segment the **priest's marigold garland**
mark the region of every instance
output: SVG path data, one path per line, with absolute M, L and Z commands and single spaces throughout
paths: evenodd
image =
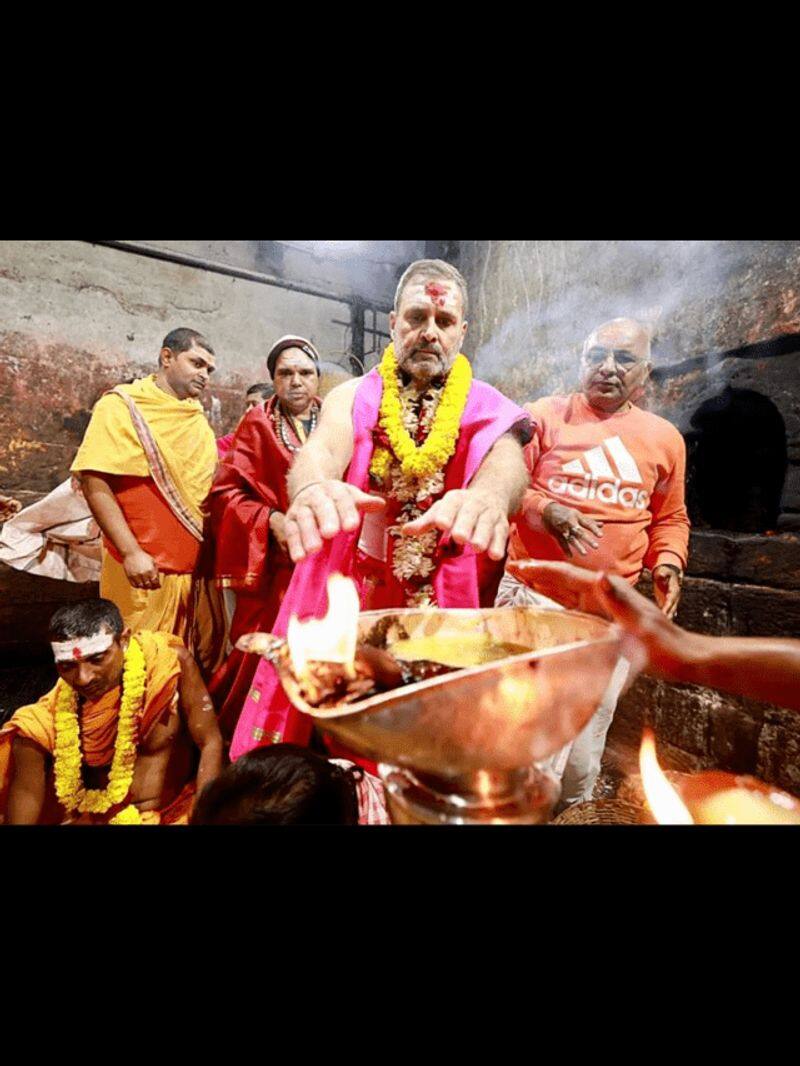
M 58 683 L 56 697 L 54 765 L 56 793 L 59 801 L 69 812 L 101 814 L 124 801 L 130 791 L 137 755 L 138 718 L 144 701 L 146 666 L 143 651 L 136 639 L 132 637 L 125 651 L 120 708 L 115 746 L 107 787 L 102 790 L 84 788 L 81 775 L 82 761 L 77 693 L 61 679 Z M 141 820 L 138 809 L 131 803 L 110 819 L 110 824 L 138 824 Z
M 429 432 L 424 442 L 418 446 L 404 425 L 398 378 L 398 370 L 393 344 L 389 343 L 377 368 L 384 383 L 379 415 L 379 424 L 385 433 L 394 454 L 406 476 L 417 478 L 428 477 L 444 467 L 455 452 L 461 421 L 472 382 L 472 371 L 469 362 L 462 353 L 457 356 L 449 373 Z M 376 448 L 370 466 L 370 472 L 379 482 L 386 480 L 392 461 L 392 454 L 384 448 Z

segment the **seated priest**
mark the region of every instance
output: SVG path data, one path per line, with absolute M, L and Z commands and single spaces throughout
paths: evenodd
M 222 741 L 212 706 L 194 660 L 179 637 L 168 633 L 143 630 L 132 636 L 115 604 L 102 598 L 63 606 L 51 618 L 49 633 L 60 681 L 36 703 L 19 708 L 0 732 L 0 800 L 7 824 L 187 824 L 196 792 L 218 775 L 223 764 Z

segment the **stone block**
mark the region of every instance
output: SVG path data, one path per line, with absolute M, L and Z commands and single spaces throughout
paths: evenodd
M 793 729 L 781 725 L 765 722 L 759 736 L 756 772 L 758 776 L 795 794 L 800 795 L 800 725 L 796 721 Z
M 794 731 L 800 733 L 800 717 L 796 711 L 767 704 L 764 704 L 765 709 L 763 717 L 763 721 L 772 726 L 777 726 L 785 729 L 790 732 Z
M 730 576 L 738 582 L 789 589 L 800 589 L 800 536 L 785 533 L 777 536 L 744 536 L 731 539 L 732 558 Z
M 657 733 L 657 755 L 660 767 L 666 771 L 676 771 L 686 773 L 694 773 L 714 767 L 713 759 L 706 754 L 690 753 L 675 745 L 670 743 Z
M 800 511 L 800 465 L 792 463 L 788 465 L 783 490 L 781 501 L 781 509 L 791 511 Z
M 800 633 L 800 591 L 779 590 L 761 587 L 736 584 L 730 587 L 731 620 L 733 633 L 740 635 L 778 636 L 797 637 Z
M 725 707 L 729 709 L 731 713 L 748 717 L 753 720 L 760 723 L 765 720 L 770 712 L 777 709 L 771 704 L 728 693 L 721 693 Z
M 693 631 L 714 635 L 728 635 L 733 631 L 730 612 L 729 585 L 719 582 L 701 578 L 685 577 L 681 597 L 675 620 L 681 626 Z
M 762 722 L 743 713 L 734 705 L 724 702 L 719 706 L 713 707 L 709 713 L 710 722 L 709 735 L 709 753 L 712 757 L 716 766 L 731 771 L 745 773 L 755 773 L 758 757 L 758 742 L 762 726 Z
M 690 575 L 699 575 L 724 579 L 729 577 L 731 560 L 734 548 L 734 537 L 715 531 L 693 531 L 690 535 L 689 552 L 686 572 Z
M 611 728 L 640 736 L 642 728 L 647 724 L 654 724 L 658 703 L 663 682 L 641 674 L 624 694 L 619 698 Z
M 682 750 L 701 755 L 709 754 L 709 739 L 712 711 L 722 705 L 722 697 L 715 691 L 698 686 L 663 683 L 659 693 L 655 719 L 657 735 Z

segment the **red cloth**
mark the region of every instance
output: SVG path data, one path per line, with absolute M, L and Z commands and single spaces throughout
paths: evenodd
M 216 445 L 219 459 L 221 460 L 226 457 L 232 447 L 235 436 L 235 431 L 226 435 L 216 439 Z
M 200 555 L 201 544 L 177 518 L 157 487 L 152 478 L 123 475 L 105 475 L 130 529 L 142 550 L 151 555 L 161 572 L 183 574 L 194 572 Z M 118 563 L 123 562 L 120 554 L 108 538 L 103 536 L 103 546 Z
M 269 514 L 272 509 L 285 513 L 289 505 L 286 480 L 293 456 L 275 432 L 273 417 L 278 400 L 274 395 L 268 402 L 252 409 L 238 427 L 232 446 L 221 464 L 209 497 L 210 519 L 216 547 L 214 575 L 217 583 L 236 590 L 237 605 L 231 624 L 230 640 L 234 644 L 241 635 L 252 631 L 270 632 L 291 579 L 293 566 L 287 553 L 281 551 L 269 535 Z M 235 649 L 211 679 L 209 690 L 218 710 L 220 728 L 226 737 L 231 734 L 260 660 L 258 656 L 245 654 Z M 300 444 L 288 423 L 289 440 Z
M 290 504 L 285 481 L 293 456 L 275 433 L 273 418 L 277 397 L 272 397 L 268 403 L 251 409 L 238 427 L 232 447 L 220 465 L 208 500 L 212 529 L 216 544 L 214 576 L 219 584 L 236 589 L 246 589 L 266 593 L 272 564 L 281 561 L 281 554 L 269 537 L 269 511 L 273 509 L 285 512 Z

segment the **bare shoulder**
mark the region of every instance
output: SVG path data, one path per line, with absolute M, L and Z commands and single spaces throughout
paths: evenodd
M 323 408 L 327 405 L 339 405 L 351 403 L 360 384 L 363 379 L 359 377 L 347 380 L 334 387 L 327 395 L 323 401 Z
M 31 770 L 37 770 L 45 765 L 49 753 L 36 741 L 23 735 L 18 735 L 13 738 L 12 749 L 17 774 L 24 776 Z
M 323 401 L 320 415 L 335 418 L 350 418 L 357 389 L 362 379 L 356 378 L 344 382 L 334 387 L 327 395 Z

